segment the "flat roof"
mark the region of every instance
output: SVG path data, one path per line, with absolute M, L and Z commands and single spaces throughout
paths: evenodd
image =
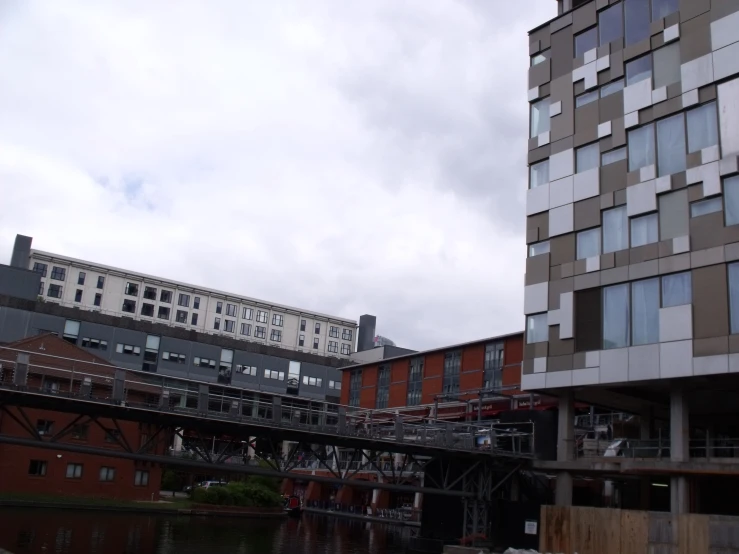
M 461 348 L 478 344 L 524 335 L 524 331 L 501 335 L 445 346 L 435 348 L 383 359 L 379 360 L 351 365 L 339 368 L 341 370 L 352 370 L 366 366 L 383 364 L 388 362 L 417 357 L 433 353 Z
M 246 296 L 208 288 L 150 275 L 143 273 L 124 269 L 79 259 L 35 249 L 30 249 L 30 255 L 51 261 L 57 260 L 85 268 L 93 269 L 98 268 L 123 275 L 151 281 L 164 285 L 169 285 L 173 288 L 181 288 L 189 291 L 243 300 L 252 304 L 295 312 L 301 314 L 312 315 L 342 323 L 348 326 L 357 327 L 357 321 L 336 316 L 266 301 Z

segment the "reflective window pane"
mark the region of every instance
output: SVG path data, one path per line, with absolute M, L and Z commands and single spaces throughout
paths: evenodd
M 547 49 L 531 57 L 531 67 L 539 64 L 550 58 L 551 52 L 549 49 Z
M 577 259 L 584 259 L 600 255 L 600 228 L 588 229 L 577 234 Z
M 629 346 L 630 328 L 630 319 L 629 284 L 622 284 L 603 288 L 603 349 L 619 348 Z
M 654 164 L 655 163 L 654 148 L 654 128 L 652 123 L 629 132 L 628 137 L 629 172 Z
M 601 99 L 615 93 L 624 89 L 624 82 L 623 78 L 618 80 L 607 83 L 600 88 L 600 93 Z
M 662 277 L 662 308 L 674 306 L 690 304 L 692 301 L 692 293 L 691 274 L 688 270 L 687 272 L 673 274 Z
M 629 247 L 628 240 L 628 219 L 625 205 L 608 210 L 602 212 L 603 230 L 603 253 L 608 253 L 626 249 Z
M 597 28 L 594 27 L 575 36 L 575 57 L 581 56 L 586 52 L 598 46 L 598 35 Z
M 656 21 L 665 17 L 677 11 L 679 6 L 679 0 L 652 0 L 652 21 Z
M 729 291 L 730 307 L 731 333 L 739 333 L 739 263 L 735 263 L 728 266 Z
M 659 278 L 644 280 L 631 283 L 632 291 L 632 346 L 659 342 L 659 315 L 660 301 Z
M 532 138 L 550 130 L 550 120 L 549 111 L 550 99 L 548 97 L 531 104 L 531 136 Z
M 655 213 L 631 219 L 631 247 L 637 247 L 658 242 L 658 214 Z
M 600 12 L 598 20 L 598 25 L 600 36 L 600 45 L 602 46 L 622 37 L 623 33 L 622 3 L 618 3 Z
M 720 197 L 716 197 L 710 199 L 694 202 L 690 205 L 691 217 L 697 217 L 708 214 L 718 212 L 722 210 L 722 203 Z
M 653 88 L 655 89 L 675 83 L 680 82 L 681 76 L 680 63 L 681 65 L 679 43 L 675 42 L 653 52 L 654 59 L 653 63 L 654 67 L 654 79 Z
M 688 144 L 688 153 L 697 152 L 705 148 L 718 144 L 718 130 L 716 108 L 716 102 L 711 102 L 687 112 Z
M 739 176 L 734 176 L 724 180 L 723 186 L 725 210 L 725 225 L 732 225 L 739 224 Z
M 580 95 L 575 98 L 575 102 L 576 108 L 583 106 L 592 102 L 598 99 L 598 91 L 594 90 Z
M 544 342 L 548 340 L 548 317 L 546 313 L 528 316 L 527 321 L 527 343 L 530 344 L 538 342 Z
M 550 241 L 546 240 L 548 241 L 543 241 L 529 245 L 529 256 L 531 257 L 550 252 Z
M 624 4 L 625 22 L 625 45 L 629 45 L 637 43 L 650 38 L 650 11 L 649 0 L 625 0 Z
M 686 157 L 685 136 L 684 119 L 682 113 L 657 122 L 658 173 L 659 176 L 668 175 L 680 172 L 686 170 Z
M 532 189 L 547 183 L 549 180 L 549 161 L 548 159 L 541 162 L 534 164 L 530 167 L 530 187 Z
M 576 172 L 580 173 L 599 166 L 600 150 L 599 143 L 594 143 L 580 148 L 576 149 Z
M 652 78 L 652 59 L 650 55 L 645 55 L 626 64 L 626 85 L 629 86 L 646 79 Z
M 626 147 L 622 147 L 603 153 L 601 157 L 601 165 L 605 166 L 612 163 L 626 159 Z

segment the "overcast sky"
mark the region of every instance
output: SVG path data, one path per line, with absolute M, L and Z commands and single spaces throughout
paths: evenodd
M 364 0 L 197 1 L 193 0 L 0 0 L 0 262 L 8 263 L 16 232 L 33 236 L 35 248 L 354 319 L 367 312 L 378 316 L 378 332 L 409 348 L 430 348 L 523 329 L 524 209 L 526 178 L 528 30 L 555 16 L 556 0 Z

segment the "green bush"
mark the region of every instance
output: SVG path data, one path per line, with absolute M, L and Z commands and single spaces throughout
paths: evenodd
M 209 489 L 198 488 L 193 492 L 193 500 L 197 503 L 225 506 L 254 507 L 277 507 L 281 505 L 281 498 L 278 493 L 260 484 L 254 484 L 249 482 L 243 483 L 236 482 L 223 486 L 210 487 Z
M 171 470 L 166 470 L 163 474 L 162 478 L 161 489 L 165 491 L 176 491 L 182 489 L 182 484 L 180 476 Z

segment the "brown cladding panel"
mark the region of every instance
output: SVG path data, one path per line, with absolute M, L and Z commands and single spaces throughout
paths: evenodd
M 711 15 L 712 21 L 725 17 L 739 10 L 739 3 L 735 0 L 711 0 Z
M 601 331 L 602 321 L 601 292 L 601 288 L 594 288 L 579 291 L 575 293 L 574 300 L 574 323 L 575 351 L 582 352 L 587 351 L 600 350 L 602 346 L 602 336 Z
M 599 109 L 599 122 L 602 123 L 616 119 L 623 118 L 623 91 L 619 91 L 600 99 L 598 103 Z
M 549 326 L 548 355 L 551 357 L 569 355 L 574 353 L 574 340 L 570 339 L 560 339 L 559 336 L 560 329 L 559 325 Z
M 571 233 L 566 235 L 561 235 L 550 239 L 550 264 L 553 266 L 575 261 L 576 253 L 575 233 Z
M 574 203 L 574 227 L 576 231 L 599 226 L 601 225 L 600 196 Z
M 692 251 L 696 251 L 719 246 L 724 244 L 724 221 L 723 212 L 716 212 L 696 217 L 690 218 L 689 222 L 690 230 L 690 245 Z
M 710 17 L 710 13 L 705 13 L 686 22 L 681 25 L 681 34 L 679 43 L 681 63 L 685 63 L 700 57 L 711 53 Z M 698 3 L 694 0 L 691 0 L 691 3 Z
M 528 77 L 528 88 L 532 89 L 543 85 L 551 80 L 551 59 L 546 60 L 529 68 Z
M 578 147 L 594 141 L 598 140 L 598 136 L 597 132 L 599 121 L 599 109 L 600 99 L 575 109 L 575 131 L 574 146 Z
M 551 78 L 553 80 L 571 73 L 573 68 L 574 46 L 572 27 L 568 26 L 563 29 L 556 32 L 551 36 L 551 57 L 552 61 L 551 72 Z
M 573 34 L 577 34 L 586 29 L 597 24 L 596 6 L 594 2 L 590 2 L 573 11 L 573 19 L 572 30 Z
M 573 277 L 563 278 L 564 279 L 550 281 L 549 288 L 549 301 L 548 299 L 549 310 L 560 309 L 560 294 L 573 291 L 574 282 Z
M 728 294 L 726 268 L 725 263 L 692 270 L 693 305 L 693 339 L 729 336 Z
M 550 265 L 549 254 L 543 254 L 526 258 L 526 264 L 525 285 L 530 285 L 545 282 L 549 280 L 549 273 Z
M 614 191 L 625 189 L 627 185 L 628 160 L 621 160 L 601 167 L 600 172 L 600 181 L 601 193 L 616 192 Z
M 558 141 L 566 137 L 574 135 L 574 99 L 573 86 L 571 74 L 568 73 L 556 79 L 553 79 L 551 83 L 551 102 L 562 101 L 562 113 L 551 119 L 551 141 Z

